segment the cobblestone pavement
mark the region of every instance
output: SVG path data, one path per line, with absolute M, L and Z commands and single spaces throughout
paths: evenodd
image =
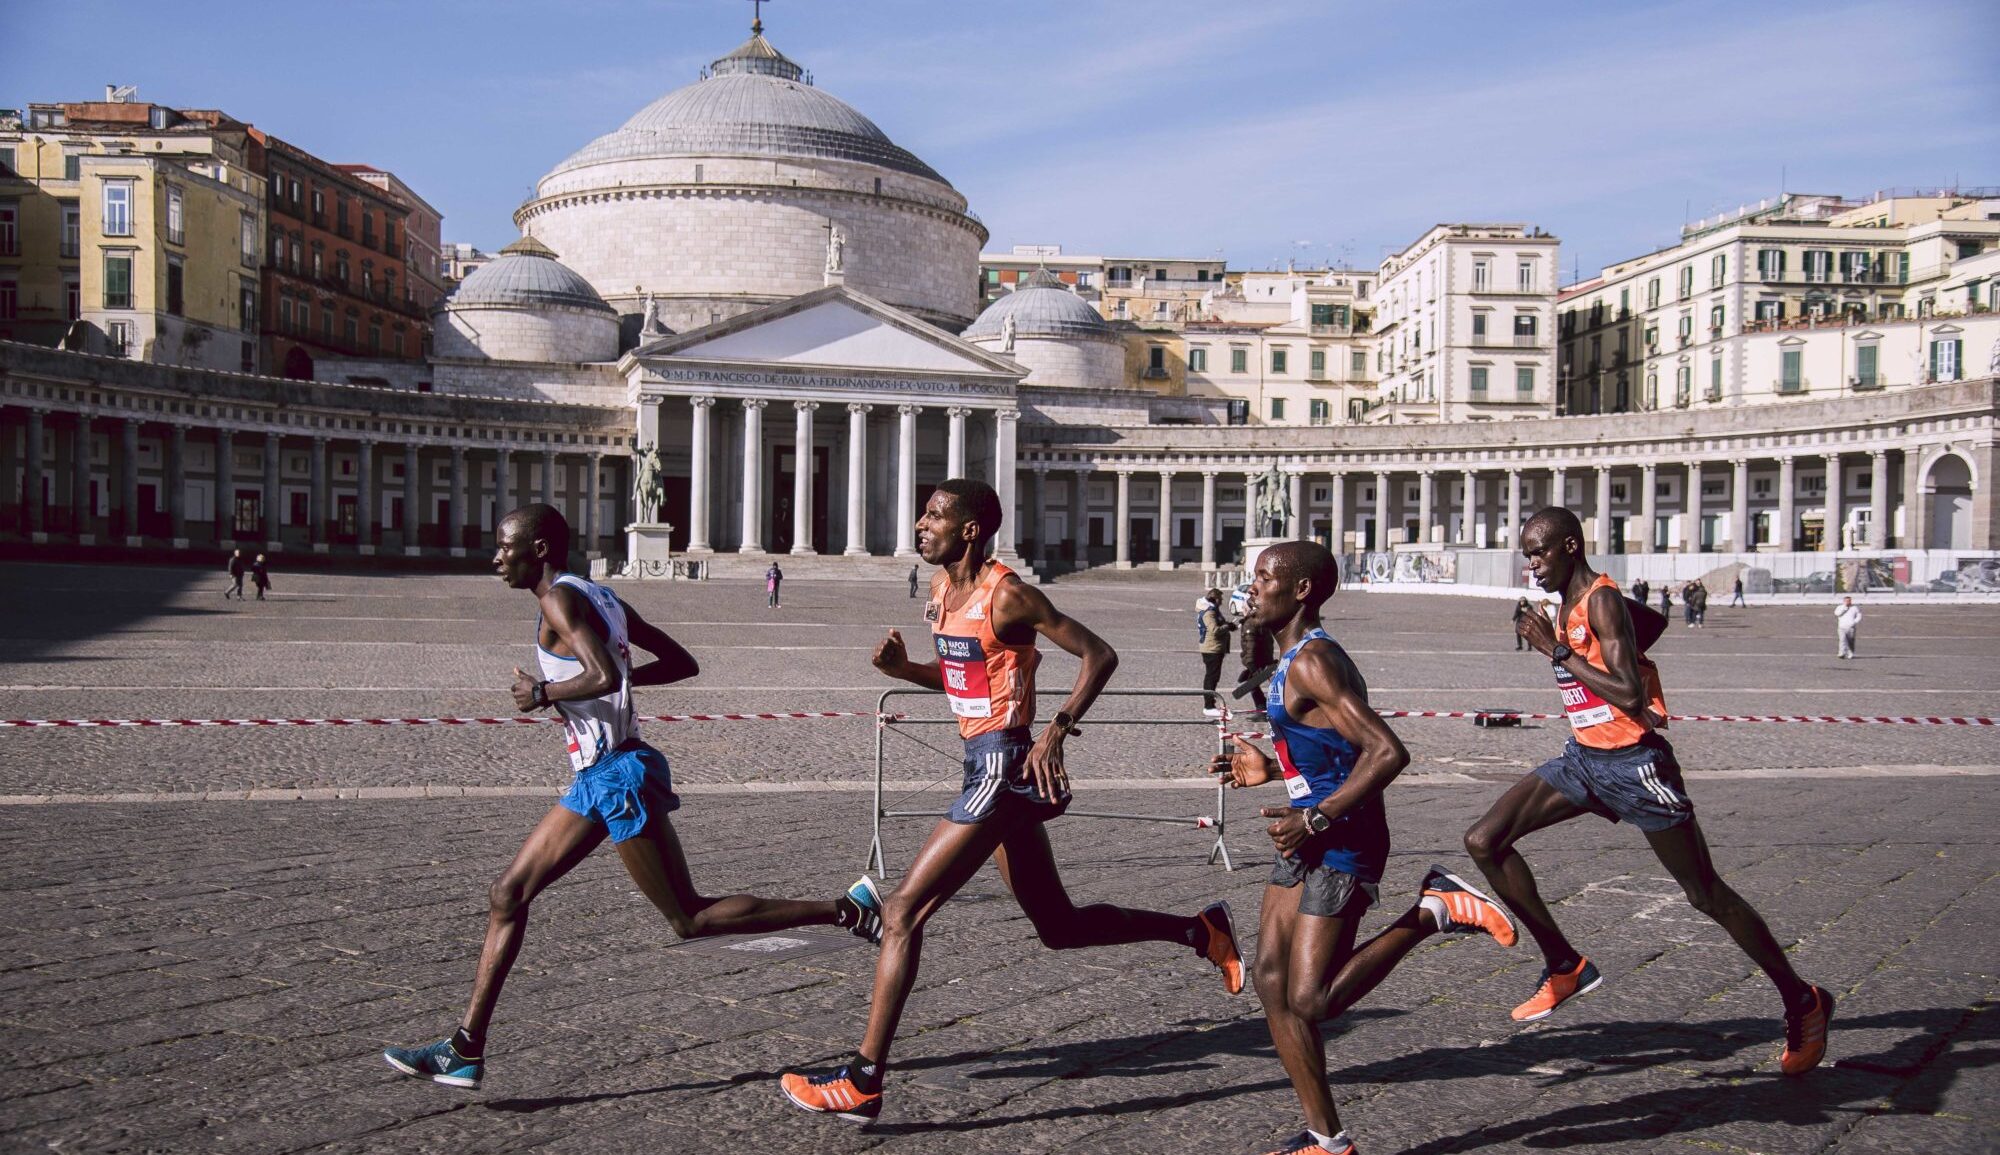
M 1253 998 L 1225 996 L 1207 965 L 1165 946 L 1048 953 L 988 870 L 933 923 L 882 1121 L 866 1129 L 800 1115 L 771 1084 L 781 1066 L 836 1062 L 860 1037 L 873 950 L 804 931 L 775 953 L 675 941 L 605 852 L 544 897 L 496 1023 L 486 1087 L 465 1093 L 395 1077 L 375 1052 L 439 1036 L 460 1011 L 483 928 L 483 894 L 562 780 L 554 731 L 534 729 L 0 732 L 0 796 L 325 787 L 401 794 L 489 786 L 514 797 L 0 805 L 0 1150 L 237 1151 L 719 1150 L 743 1145 L 802 1151 L 1264 1151 L 1300 1123 Z M 1336 1096 L 1364 1151 L 2000 1151 L 2000 983 L 1990 929 L 2000 917 L 1992 731 L 1914 727 L 1690 725 L 1674 729 L 1719 866 L 1841 1003 L 1827 1067 L 1802 1081 L 1777 1076 L 1777 998 L 1720 931 L 1687 907 L 1634 832 L 1591 819 L 1538 835 L 1525 846 L 1561 919 L 1607 975 L 1606 987 L 1542 1024 L 1518 1028 L 1505 1014 L 1536 982 L 1534 953 L 1467 940 L 1428 944 L 1328 1034 Z M 527 657 L 528 598 L 476 579 L 280 575 L 273 602 L 222 603 L 219 576 L 188 572 L 8 565 L 0 716 L 341 716 L 505 713 L 507 671 Z M 2000 608 L 1871 607 L 1857 663 L 1832 659 L 1830 610 L 1715 608 L 1708 631 L 1673 630 L 1656 649 L 1677 711 L 1990 714 Z M 873 731 L 866 721 L 653 726 L 690 798 L 677 822 L 704 890 L 827 895 L 861 869 L 867 838 Z M 865 659 L 885 625 L 921 636 L 916 604 L 883 587 L 791 584 L 785 609 L 764 611 L 759 588 L 720 584 L 639 586 L 627 595 L 705 662 L 699 681 L 646 697 L 648 712 L 870 708 L 882 685 Z M 1344 596 L 1331 627 L 1356 654 L 1381 706 L 1550 708 L 1555 695 L 1539 662 L 1512 651 L 1503 604 L 1446 598 Z M 1427 862 L 1464 862 L 1458 837 L 1511 778 L 1555 748 L 1560 730 L 1479 731 L 1462 722 L 1397 722 L 1417 761 L 1389 797 L 1397 848 L 1374 927 L 1405 907 Z M 1202 864 L 1203 831 L 1068 818 L 1050 828 L 1076 898 L 1186 911 L 1223 895 L 1251 929 L 1269 848 L 1253 821 L 1230 828 L 1235 874 Z M 1076 741 L 1080 808 L 1187 815 L 1213 797 L 1170 785 L 1200 763 L 1203 730 L 1097 726 Z M 1058 603 L 1105 633 L 1124 657 L 1117 686 L 1191 682 L 1192 589 L 1155 582 L 1054 586 Z M 917 785 L 944 771 L 947 759 L 895 734 L 890 777 Z M 885 832 L 891 868 L 909 861 L 926 823 L 892 819 Z M 1187 706 L 1122 700 L 1099 717 L 1181 717 Z M 1074 666 L 1052 658 L 1043 684 L 1060 684 Z M 915 736 L 949 751 L 947 730 Z

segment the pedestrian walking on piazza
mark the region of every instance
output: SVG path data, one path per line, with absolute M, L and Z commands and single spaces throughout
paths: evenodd
M 1697 584 L 1691 581 L 1684 583 L 1681 592 L 1685 627 L 1692 629 L 1697 625 L 1697 607 L 1696 594 Z
M 1633 581 L 1631 589 L 1631 597 L 1642 605 L 1648 604 L 1651 590 L 1650 584 L 1642 577 Z
M 879 910 L 872 905 L 872 888 L 826 901 L 775 900 L 744 894 L 708 898 L 695 889 L 670 813 L 680 808 L 667 758 L 640 737 L 633 688 L 670 685 L 697 675 L 698 663 L 678 642 L 644 619 L 607 588 L 569 573 L 570 527 L 556 508 L 536 503 L 511 512 L 501 521 L 493 565 L 507 587 L 533 593 L 538 601 L 535 675 L 515 668 L 511 701 L 521 711 L 553 708 L 562 720 L 574 779 L 488 891 L 488 925 L 470 1001 L 458 1029 L 449 1037 L 421 1047 L 390 1047 L 382 1057 L 402 1073 L 459 1088 L 477 1088 L 482 1081 L 488 1026 L 506 979 L 520 951 L 533 899 L 584 860 L 608 836 L 633 882 L 680 938 L 779 931 L 809 925 L 834 925 L 875 943 L 880 939 Z M 574 1058 L 580 1069 L 605 1060 L 583 1049 Z M 634 665 L 632 649 L 649 652 L 653 660 Z
M 1744 583 L 1740 575 L 1734 579 L 1731 607 L 1741 606 L 1747 608 L 1747 604 L 1744 597 Z
M 1516 628 L 1516 646 L 1517 652 L 1525 648 L 1525 643 L 1519 633 L 1519 624 L 1522 617 L 1535 612 L 1531 602 L 1525 597 L 1521 597 L 1511 615 Z
M 1694 607 L 1694 616 L 1693 623 L 1696 628 L 1705 628 L 1705 617 L 1709 599 L 1709 594 L 1704 583 L 1697 581 L 1692 584 L 1688 594 L 1689 599 Z
M 908 576 L 908 586 L 909 596 L 912 600 L 918 596 L 920 578 L 918 565 L 913 564 Z
M 1836 608 L 1836 620 L 1838 644 L 1837 658 L 1852 659 L 1856 654 L 1856 637 L 1859 624 L 1862 618 L 1862 609 L 1854 604 L 1852 596 L 1843 597 L 1842 605 Z
M 1802 1075 L 1822 1061 L 1835 1000 L 1828 992 L 1803 980 L 1759 913 L 1719 876 L 1674 752 L 1663 733 L 1668 713 L 1658 668 L 1644 656 L 1645 636 L 1665 626 L 1640 630 L 1614 582 L 1588 565 L 1581 525 L 1572 511 L 1553 506 L 1533 516 L 1519 540 L 1537 585 L 1562 597 L 1559 628 L 1538 614 L 1521 620 L 1521 629 L 1533 649 L 1549 658 L 1572 733 L 1561 753 L 1518 781 L 1466 832 L 1465 845 L 1500 898 L 1534 939 L 1546 962 L 1536 991 L 1511 1013 L 1514 1021 L 1538 1021 L 1603 983 L 1598 969 L 1568 941 L 1537 889 L 1534 876 L 1515 843 L 1535 832 L 1590 813 L 1636 826 L 1693 907 L 1717 923 L 1774 984 L 1783 1006 L 1785 1040 L 1778 1066 L 1786 1076 Z
M 767 608 L 775 608 L 780 606 L 780 589 L 783 578 L 783 573 L 775 559 L 766 571 L 767 597 Z
M 883 934 L 864 1036 L 851 1058 L 829 1071 L 785 1071 L 778 1082 L 786 1099 L 803 1110 L 865 1123 L 880 1116 L 892 1042 L 916 980 L 926 922 L 991 860 L 1043 945 L 1052 951 L 1144 942 L 1173 944 L 1216 966 L 1230 995 L 1242 990 L 1242 967 L 1226 902 L 1217 901 L 1188 916 L 1096 903 L 1078 908 L 1065 889 L 1044 824 L 1064 813 L 1071 799 L 1064 749 L 1118 664 L 1116 652 L 1088 628 L 1055 608 L 1046 595 L 989 555 L 1004 514 L 1000 496 L 985 482 L 953 477 L 935 487 L 917 524 L 916 545 L 926 563 L 936 566 L 924 615 L 933 632 L 922 661 L 911 658 L 898 631 L 890 630 L 871 659 L 884 674 L 946 696 L 964 742 L 963 793 L 930 833 L 901 884 L 882 904 Z M 1080 661 L 1074 686 L 1038 735 L 1034 732 L 1039 640 L 1045 638 Z M 915 1096 L 919 1117 L 933 1100 L 928 1091 Z M 865 876 L 849 893 L 873 889 Z
M 1198 650 L 1204 666 L 1202 690 L 1209 692 L 1204 699 L 1204 715 L 1211 717 L 1221 717 L 1220 701 L 1214 693 L 1219 682 L 1223 665 L 1230 648 L 1229 635 L 1237 627 L 1221 612 L 1222 594 L 1219 589 L 1212 588 L 1207 591 L 1198 608 L 1197 619 Z
M 240 601 L 243 597 L 243 586 L 247 568 L 241 549 L 233 550 L 226 567 L 230 582 L 225 588 L 223 595 L 226 600 L 233 595 Z
M 1671 613 L 1671 601 L 1670 584 L 1663 582 L 1659 592 L 1659 605 L 1662 616 L 1670 619 Z
M 266 600 L 266 593 L 271 588 L 271 584 L 266 555 L 259 553 L 250 567 L 252 582 L 256 590 L 256 600 Z

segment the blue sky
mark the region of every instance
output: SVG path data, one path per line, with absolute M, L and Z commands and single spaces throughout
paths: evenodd
M 2000 121 L 1992 103 L 2000 67 L 2000 5 L 1991 0 L 1908 3 L 1395 3 L 1028 0 L 989 4 L 879 0 L 771 0 L 764 13 L 771 41 L 957 185 L 994 234 L 988 247 L 1057 242 L 1074 252 L 1227 257 L 1236 268 L 1285 262 L 1371 264 L 1439 220 L 1520 220 L 1562 237 L 1565 267 L 1595 268 L 1672 242 L 1682 222 L 1787 189 L 1863 194 L 1888 185 L 2000 184 Z M 397 172 L 446 215 L 446 237 L 495 248 L 514 238 L 510 213 L 549 168 L 745 39 L 748 0 L 450 0 L 287 6 L 208 0 L 195 4 L 9 1 L 0 52 L 0 104 L 99 98 L 107 82 L 139 85 L 141 98 L 184 107 L 219 107 L 336 162 L 368 162 Z

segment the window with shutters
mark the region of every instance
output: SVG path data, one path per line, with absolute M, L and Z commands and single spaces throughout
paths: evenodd
M 1857 360 L 1856 385 L 1863 387 L 1874 387 L 1877 383 L 1879 348 L 1873 344 L 1857 346 Z
M 1781 364 L 1780 393 L 1796 393 L 1803 389 L 1802 372 L 1802 351 L 1795 349 L 1782 351 Z

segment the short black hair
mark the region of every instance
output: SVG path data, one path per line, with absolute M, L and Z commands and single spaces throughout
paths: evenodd
M 993 537 L 1001 527 L 1003 515 L 1002 504 L 998 495 L 992 486 L 982 481 L 963 477 L 946 479 L 936 486 L 936 490 L 950 495 L 961 512 L 970 520 L 978 524 L 981 531 L 980 540 L 984 541 Z
M 1548 533 L 1552 533 L 1557 543 L 1566 537 L 1575 537 L 1581 547 L 1584 541 L 1583 529 L 1577 516 L 1565 507 L 1549 506 L 1535 513 L 1523 527 L 1523 536 L 1530 529 L 1539 527 Z
M 566 519 L 560 510 L 551 505 L 536 503 L 513 510 L 502 519 L 502 523 L 515 522 L 531 542 L 537 540 L 543 541 L 548 547 L 548 561 L 559 567 L 566 567 L 569 559 L 571 531 Z
M 1262 556 L 1271 558 L 1273 574 L 1288 584 L 1306 579 L 1311 585 L 1305 603 L 1316 610 L 1335 592 L 1338 584 L 1338 566 L 1331 552 L 1317 541 L 1295 540 L 1278 543 L 1269 547 Z

